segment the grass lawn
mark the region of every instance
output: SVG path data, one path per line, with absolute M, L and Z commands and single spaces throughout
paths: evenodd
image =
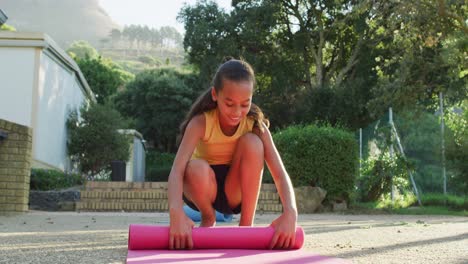
M 424 206 L 414 206 L 403 208 L 379 208 L 377 202 L 370 202 L 368 203 L 356 203 L 351 205 L 347 213 L 354 214 L 363 214 L 361 213 L 370 214 L 392 214 L 415 215 L 443 215 L 464 216 L 468 216 L 468 210 L 456 210 L 443 206 L 430 205 Z

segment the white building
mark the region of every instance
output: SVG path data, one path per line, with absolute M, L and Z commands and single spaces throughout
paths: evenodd
M 32 167 L 39 168 L 57 169 L 63 171 L 69 170 L 71 165 L 67 156 L 66 145 L 66 122 L 69 111 L 80 108 L 83 103 L 90 104 L 95 98 L 77 64 L 48 36 L 42 33 L 32 33 L 0 31 L 0 118 L 12 122 L 33 128 Z
M 125 178 L 127 182 L 145 182 L 146 158 L 146 148 L 145 141 L 142 136 L 138 131 L 131 129 L 125 130 L 119 130 L 119 133 L 126 134 L 131 136 L 130 149 L 130 155 L 129 159 L 126 164 L 126 169 Z

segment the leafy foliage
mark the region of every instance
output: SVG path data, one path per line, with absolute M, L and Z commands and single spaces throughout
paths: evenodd
M 429 193 L 422 195 L 421 199 L 423 204 L 429 206 L 446 206 L 453 209 L 458 210 L 468 210 L 468 197 L 462 197 L 454 195 L 445 195 L 438 193 Z
M 185 24 L 186 34 L 184 40 L 184 46 L 188 53 L 188 60 L 199 68 L 202 79 L 207 82 L 224 56 L 242 57 L 254 65 L 257 73 L 258 88 L 256 98 L 258 104 L 264 108 L 274 122 L 273 127 L 283 127 L 292 123 L 308 123 L 318 120 L 326 120 L 333 124 L 340 123 L 348 127 L 356 128 L 370 117 L 364 106 L 371 98 L 370 88 L 376 80 L 375 75 L 370 74 L 370 69 L 375 65 L 373 48 L 381 37 L 377 35 L 377 28 L 371 26 L 374 20 L 384 19 L 390 7 L 374 5 L 368 1 L 357 3 L 350 1 L 342 1 L 326 2 L 314 5 L 306 1 L 258 1 L 233 1 L 233 11 L 229 14 L 224 13 L 214 2 L 200 1 L 196 5 L 183 8 L 179 15 L 179 20 Z M 322 102 L 317 104 L 311 102 Z
M 423 192 L 443 192 L 442 166 L 441 161 L 441 136 L 439 119 L 435 114 L 418 111 L 396 113 L 395 118 L 395 124 L 399 134 L 406 155 L 412 164 L 412 169 L 415 171 L 414 178 L 419 189 Z M 451 131 L 446 129 L 446 139 L 451 139 Z
M 96 59 L 100 56 L 99 55 L 98 51 L 89 43 L 83 40 L 79 41 L 73 42 L 67 50 L 67 53 L 71 55 L 75 60 L 79 59 L 78 60 L 87 58 L 92 59 Z
M 392 184 L 404 193 L 409 189 L 408 163 L 400 156 L 393 158 L 386 151 L 384 153 L 376 157 L 371 157 L 364 162 L 361 171 L 361 177 L 359 177 L 357 186 L 359 191 L 357 199 L 363 202 L 377 201 L 382 198 L 384 194 L 391 192 Z
M 377 116 L 390 106 L 400 110 L 420 108 L 434 110 L 437 106 L 437 96 L 439 92 L 443 92 L 449 104 L 465 99 L 468 93 L 468 78 L 462 73 L 467 66 L 466 53 L 466 34 L 460 32 L 440 12 L 441 8 L 453 13 L 460 13 L 467 8 L 466 3 L 454 1 L 428 1 L 405 1 L 396 5 L 395 13 L 386 21 L 387 25 L 382 27 L 383 34 L 392 34 L 390 41 L 382 42 L 376 47 L 379 52 L 379 56 L 375 58 L 378 62 L 374 69 L 379 77 L 378 84 L 371 88 L 375 98 L 369 101 L 368 106 Z M 438 15 L 434 16 L 435 9 L 439 11 Z M 403 12 L 405 16 L 397 16 Z
M 133 78 L 133 75 L 123 70 L 112 62 L 111 60 L 100 57 L 94 58 L 86 56 L 84 59 L 77 59 L 77 63 L 91 88 L 95 94 L 98 103 L 103 104 L 109 101 L 108 99 L 113 95 L 117 93 L 118 89 Z
M 192 74 L 169 68 L 163 68 L 146 71 L 141 73 L 136 76 L 135 80 L 129 83 L 126 90 L 120 93 L 115 99 L 115 104 L 118 110 L 126 116 L 135 119 L 136 129 L 142 133 L 146 139 L 153 143 L 158 150 L 164 152 L 174 152 L 176 148 L 176 138 L 179 132 L 178 128 L 194 99 L 201 89 L 201 86 L 197 85 L 198 79 Z
M 145 181 L 167 181 L 175 158 L 175 154 L 171 153 L 163 153 L 152 151 L 147 154 L 146 165 L 146 172 Z
M 379 209 L 398 209 L 407 208 L 413 205 L 417 205 L 418 200 L 417 199 L 417 198 L 413 193 L 409 192 L 400 193 L 397 191 L 393 200 L 392 199 L 390 193 L 386 193 L 381 196 L 377 201 L 376 204 L 376 208 Z
M 148 26 L 134 25 L 129 25 L 124 27 L 122 31 L 118 29 L 113 29 L 109 34 L 114 45 L 118 44 L 119 41 L 126 41 L 128 45 L 126 48 L 132 48 L 136 45 L 137 50 L 149 45 L 154 48 L 160 46 L 177 46 L 182 44 L 182 37 L 180 33 L 174 28 L 170 26 L 164 26 L 159 29 L 155 28 L 149 28 Z
M 467 29 L 463 17 L 467 5 L 461 2 L 424 0 L 420 1 L 319 1 L 315 3 L 309 1 L 265 0 L 245 1 L 241 0 L 232 2 L 233 10 L 227 14 L 212 1 L 200 1 L 192 6 L 185 6 L 179 14 L 179 21 L 184 22 L 186 33 L 183 44 L 188 54 L 188 61 L 198 67 L 203 82 L 208 83 L 216 68 L 225 56 L 243 57 L 256 68 L 258 90 L 255 96 L 256 103 L 268 113 L 274 127 L 284 127 L 296 123 L 308 123 L 320 120 L 354 129 L 364 127 L 391 106 L 397 109 L 417 107 L 433 108 L 437 93 L 443 91 L 451 103 L 467 97 L 466 62 L 466 38 L 463 32 Z M 436 9 L 439 16 L 433 16 Z
M 342 199 L 349 200 L 350 196 L 353 191 L 358 170 L 358 147 L 353 135 L 349 132 L 326 125 L 321 127 L 314 125 L 306 126 L 291 126 L 274 134 L 274 141 L 282 157 L 285 166 L 290 176 L 294 186 L 317 186 L 325 189 L 329 199 Z
M 462 105 L 458 108 L 451 109 L 448 115 L 447 122 L 447 126 L 454 132 L 454 140 L 449 140 L 447 146 L 447 159 L 449 168 L 452 169 L 453 173 L 449 179 L 449 186 L 455 186 L 455 192 L 458 193 L 468 195 L 468 100 L 465 100 Z
M 2 24 L 4 25 L 0 26 L 0 31 L 14 31 L 12 32 L 16 31 L 16 27 L 15 29 L 13 26 L 6 24 Z
M 115 110 L 107 106 L 96 104 L 92 104 L 88 109 L 84 105 L 80 111 L 81 116 L 75 111 L 70 113 L 69 119 L 67 121 L 67 127 L 69 132 L 68 149 L 69 154 L 74 161 L 78 161 L 82 172 L 91 176 L 110 171 L 110 161 L 117 160 L 127 161 L 129 158 L 129 149 L 130 139 L 125 135 L 119 133 L 117 129 L 126 129 L 126 123 L 119 113 Z
M 83 185 L 83 177 L 79 174 L 69 174 L 59 171 L 55 170 L 39 169 L 31 169 L 30 188 L 32 190 L 39 190 L 43 191 L 52 190 L 56 190 L 71 187 L 78 185 Z

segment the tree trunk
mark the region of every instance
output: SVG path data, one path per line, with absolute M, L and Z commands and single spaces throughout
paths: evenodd
M 311 90 L 313 86 L 312 81 L 311 73 L 310 70 L 310 66 L 311 64 L 309 60 L 309 56 L 307 48 L 307 44 L 306 46 L 305 44 L 303 53 L 304 59 L 304 70 L 306 74 L 306 79 L 307 85 L 309 90 Z

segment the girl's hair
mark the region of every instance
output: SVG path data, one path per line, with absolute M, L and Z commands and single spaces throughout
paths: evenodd
M 246 61 L 231 59 L 220 65 L 212 81 L 212 85 L 218 94 L 223 88 L 223 81 L 226 80 L 238 82 L 241 81 L 251 81 L 255 87 L 255 78 L 253 69 Z M 180 134 L 178 138 L 178 143 L 180 143 L 188 124 L 193 117 L 197 115 L 216 108 L 218 104 L 212 100 L 211 92 L 211 88 L 209 88 L 199 96 L 192 106 L 185 119 L 180 126 Z M 253 102 L 247 116 L 252 117 L 255 121 L 254 126 L 258 127 L 262 132 L 263 130 L 262 122 L 269 128 L 269 121 L 264 115 L 261 109 L 256 105 Z

